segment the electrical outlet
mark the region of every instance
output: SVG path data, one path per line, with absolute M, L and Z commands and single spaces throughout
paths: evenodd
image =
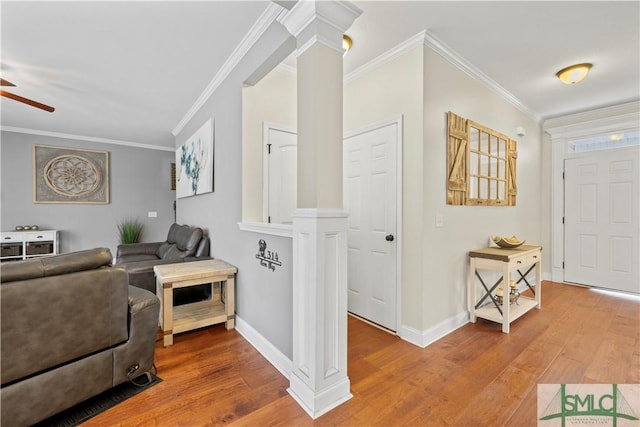
M 438 227 L 443 227 L 444 225 L 443 214 L 441 213 L 437 213 L 435 216 L 435 226 Z
M 148 213 L 148 217 L 151 218 L 156 218 L 157 216 L 157 212 L 155 211 L 149 211 Z

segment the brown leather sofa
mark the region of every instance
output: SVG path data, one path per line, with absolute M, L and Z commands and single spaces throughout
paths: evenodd
M 145 289 L 155 293 L 156 289 L 153 267 L 157 265 L 210 259 L 209 255 L 210 241 L 201 228 L 173 223 L 169 229 L 166 241 L 162 242 L 139 243 L 133 244 L 125 244 L 117 246 L 116 265 L 125 269 L 129 275 L 129 281 L 131 285 Z
M 90 250 L 23 261 L 4 262 L 1 267 L 0 301 L 1 305 L 1 381 L 0 396 L 2 425 L 19 426 L 31 425 L 111 388 L 154 369 L 154 354 L 159 312 L 159 300 L 154 294 L 129 285 L 126 271 L 111 266 L 112 253 L 104 247 Z

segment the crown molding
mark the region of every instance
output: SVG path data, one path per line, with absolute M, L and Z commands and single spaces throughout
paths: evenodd
M 116 145 L 120 145 L 132 147 L 163 151 L 175 152 L 175 148 L 134 142 L 97 137 L 86 136 L 71 134 L 40 130 L 7 126 L 1 126 L 0 129 L 2 131 L 34 135 L 58 138 L 84 141 L 108 144 Z
M 532 118 L 539 123 L 542 121 L 542 117 L 534 111 L 527 107 L 513 95 L 437 38 L 427 30 L 423 30 L 417 34 L 346 75 L 344 80 L 345 84 L 385 64 L 406 53 L 416 47 L 422 45 L 427 46 L 459 69 L 491 90 L 496 93 L 525 114 Z
M 342 37 L 344 33 L 353 23 L 356 18 L 362 14 L 362 10 L 350 2 L 341 0 L 323 1 L 299 1 L 286 13 L 282 14 L 278 20 L 297 40 L 296 56 L 300 55 L 309 48 L 317 43 L 323 44 L 343 55 L 344 51 L 342 45 Z
M 295 56 L 297 57 L 301 55 L 306 51 L 313 46 L 317 44 L 321 44 L 325 46 L 342 55 L 343 55 L 345 51 L 342 46 L 342 40 L 340 37 L 340 43 L 336 42 L 336 37 L 331 37 L 327 35 L 319 34 L 314 34 L 308 38 L 303 44 L 298 46 L 295 52 Z M 342 33 L 336 33 L 337 36 Z
M 279 72 L 288 74 L 293 75 L 297 75 L 297 68 L 294 66 L 289 65 L 284 63 L 285 62 L 282 62 L 276 66 L 275 70 Z
M 424 30 L 396 46 L 349 73 L 344 78 L 344 83 L 346 84 L 389 62 L 406 53 L 412 49 L 423 44 L 425 39 L 426 32 Z
M 281 16 L 278 21 L 282 23 L 293 36 L 297 37 L 310 25 L 315 21 L 319 20 L 329 25 L 337 30 L 342 34 L 352 25 L 354 20 L 364 12 L 350 1 L 336 0 L 328 1 L 319 0 L 306 1 L 298 1 L 291 10 Z
M 270 1 L 268 6 L 244 37 L 196 101 L 172 131 L 173 136 L 177 136 L 222 83 L 230 74 L 233 70 L 269 27 L 286 9 Z
M 640 101 L 631 102 L 567 115 L 546 120 L 543 125 L 543 130 L 554 138 L 572 138 L 579 137 L 596 133 L 604 133 L 624 130 L 629 129 L 636 129 L 640 127 Z
M 542 117 L 537 113 L 525 105 L 512 94 L 448 46 L 429 32 L 425 30 L 424 44 L 430 48 L 459 69 L 471 77 L 477 80 L 488 88 L 502 97 L 508 102 L 525 114 L 534 119 L 538 123 L 542 123 Z

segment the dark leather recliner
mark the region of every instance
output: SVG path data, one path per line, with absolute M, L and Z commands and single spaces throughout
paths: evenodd
M 125 269 L 129 275 L 129 284 L 148 290 L 155 293 L 156 289 L 155 278 L 153 268 L 156 265 L 203 260 L 209 259 L 210 241 L 201 228 L 173 223 L 170 228 L 165 242 L 138 243 L 134 244 L 125 244 L 117 246 L 116 265 Z
M 153 370 L 155 345 L 160 304 L 156 296 L 144 290 L 129 286 L 126 271 L 112 266 L 112 255 L 108 248 L 97 248 L 91 250 L 21 261 L 2 263 L 0 292 L 1 310 L 1 376 L 0 401 L 2 425 L 21 426 L 31 425 L 126 381 Z

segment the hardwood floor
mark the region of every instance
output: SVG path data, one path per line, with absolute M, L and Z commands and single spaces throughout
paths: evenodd
M 213 426 L 217 425 L 250 426 L 282 425 L 287 426 L 533 426 L 537 425 L 537 384 L 580 383 L 640 383 L 640 302 L 573 286 L 544 282 L 542 309 L 532 311 L 512 324 L 510 334 L 502 334 L 500 325 L 479 319 L 477 324 L 467 324 L 424 349 L 351 317 L 348 326 L 348 370 L 353 398 L 316 420 L 312 420 L 287 393 L 288 381 L 235 331 L 226 331 L 222 325 L 178 335 L 173 346 L 165 349 L 158 341 L 156 351 L 157 374 L 165 381 L 89 421 L 85 426 Z

